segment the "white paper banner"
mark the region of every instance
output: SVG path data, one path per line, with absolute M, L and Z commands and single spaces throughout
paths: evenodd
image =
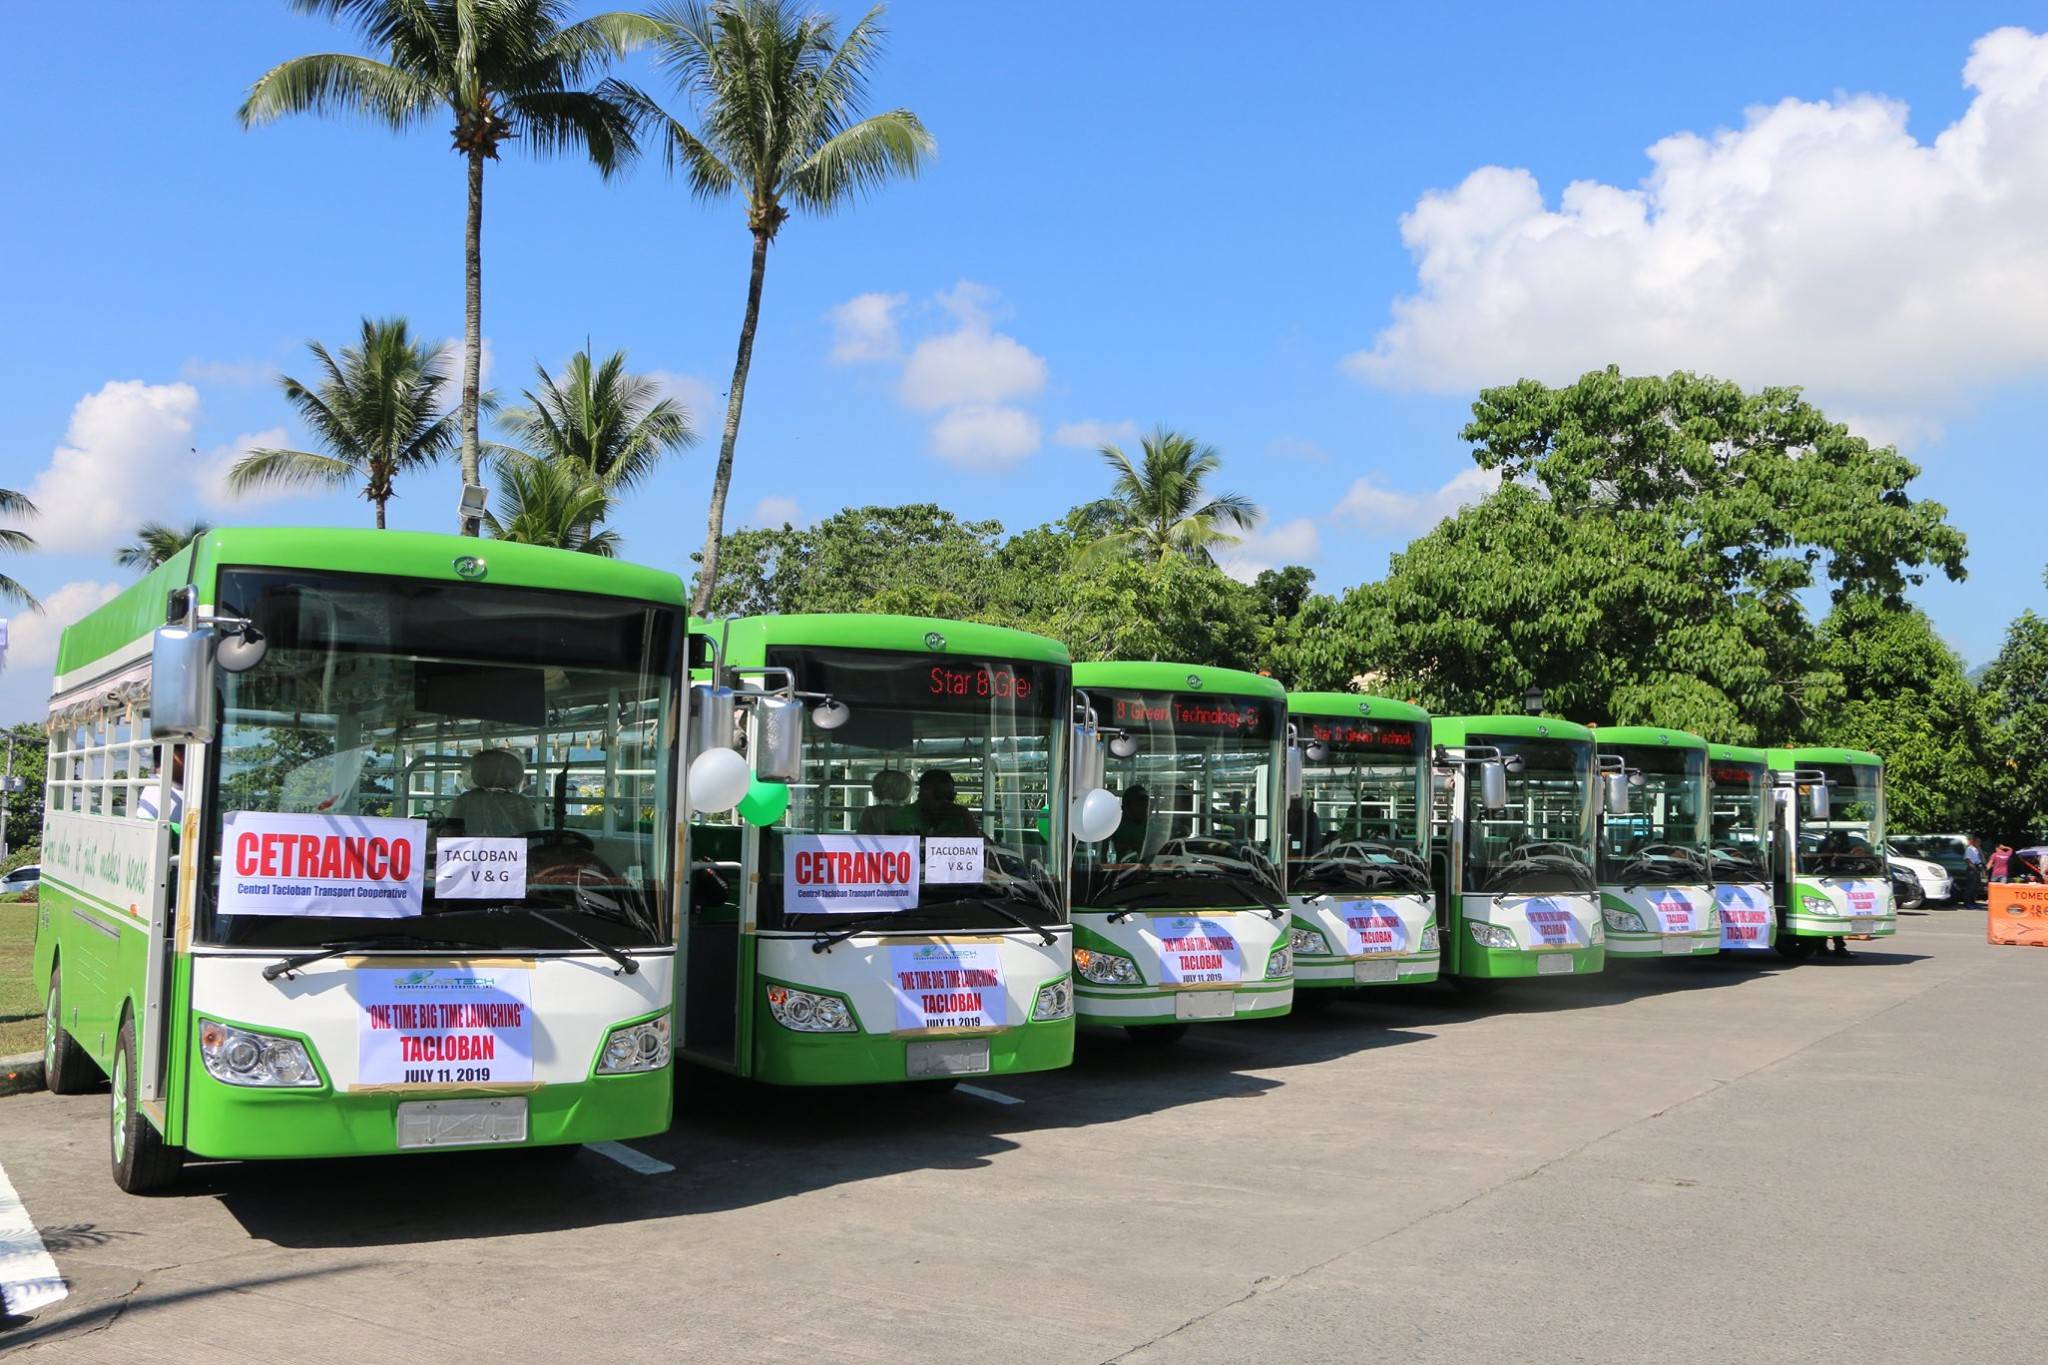
M 1008 1024 L 1008 1000 L 1003 975 L 999 943 L 942 943 L 894 946 L 890 947 L 890 970 L 898 1030 L 999 1028 Z
M 1587 936 L 1565 903 L 1549 898 L 1535 898 L 1526 902 L 1524 908 L 1537 947 L 1586 946 Z
M 1151 918 L 1149 927 L 1159 941 L 1162 963 L 1162 985 L 1186 986 L 1238 983 L 1244 975 L 1242 947 L 1228 922 L 1192 916 L 1165 916 Z
M 1721 945 L 1724 949 L 1760 949 L 1768 946 L 1768 930 L 1775 913 L 1770 892 L 1760 887 L 1716 885 L 1715 896 L 1722 930 Z
M 526 893 L 528 842 L 525 838 L 465 837 L 440 837 L 436 842 L 437 855 L 435 893 L 436 899 L 496 898 L 523 899 Z
M 784 913 L 865 913 L 916 908 L 919 903 L 920 873 L 919 839 L 916 835 L 794 834 L 784 836 Z
M 531 984 L 529 968 L 452 966 L 420 969 L 358 969 L 354 974 L 360 1008 L 358 1078 L 360 1084 L 443 1084 L 525 1082 L 533 1078 Z
M 1657 931 L 1664 934 L 1689 933 L 1697 929 L 1693 917 L 1693 908 L 1689 899 L 1676 893 L 1652 893 L 1650 909 L 1655 917 Z
M 1887 908 L 1882 893 L 1884 888 L 1876 883 L 1851 881 L 1840 883 L 1845 893 L 1850 914 L 1854 916 L 1872 916 L 1884 914 Z
M 1395 907 L 1385 902 L 1361 900 L 1341 902 L 1337 906 L 1345 925 L 1345 953 L 1353 956 L 1405 952 L 1407 945 L 1406 929 Z
M 924 838 L 924 856 L 923 879 L 926 883 L 978 883 L 984 880 L 984 839 L 977 837 L 928 837 Z
M 359 918 L 398 918 L 422 914 L 426 827 L 424 820 L 239 811 L 224 815 L 218 913 Z

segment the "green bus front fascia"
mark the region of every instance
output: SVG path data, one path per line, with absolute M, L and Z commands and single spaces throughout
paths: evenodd
M 1078 1019 L 1081 1001 L 1091 999 L 1140 1000 L 1160 1002 L 1162 1013 L 1106 1018 L 1100 1022 L 1113 1027 L 1180 1024 L 1172 1003 L 1181 991 L 1167 990 L 1154 985 L 1110 986 L 1089 982 L 1077 972 L 1073 975 Z M 1074 925 L 1074 947 L 1133 960 L 1129 948 L 1099 935 L 1077 920 Z M 1301 983 L 1291 975 L 1280 978 L 1249 978 L 1231 987 L 1235 992 L 1281 993 Z M 1280 1016 L 1289 1012 L 1290 1003 L 1239 1009 L 1230 1018 L 1240 1020 Z M 1173 908 L 1172 913 L 1192 916 L 1263 911 L 1263 906 Z M 1267 957 L 1287 948 L 1284 938 Z M 1146 964 L 1137 962 L 1142 976 Z M 1107 911 L 1081 911 L 1098 914 L 1112 913 Z

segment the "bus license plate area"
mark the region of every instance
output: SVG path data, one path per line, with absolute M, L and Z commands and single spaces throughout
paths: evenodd
M 1692 952 L 1693 942 L 1690 938 L 1679 936 L 1664 936 L 1661 941 L 1661 950 L 1664 955 L 1688 955 Z
M 1400 964 L 1395 959 L 1384 961 L 1359 961 L 1354 964 L 1354 981 L 1359 984 L 1384 983 L 1398 981 Z
M 1860 935 L 1865 935 L 1873 933 L 1876 926 L 1875 918 L 1852 919 L 1850 933 Z
M 508 1144 L 526 1141 L 528 1109 L 525 1097 L 407 1101 L 397 1105 L 397 1144 L 400 1149 Z
M 1540 976 L 1571 974 L 1575 969 L 1575 961 L 1573 957 L 1564 953 L 1545 954 L 1538 958 L 1537 972 Z
M 991 1066 L 990 1041 L 985 1038 L 912 1042 L 906 1046 L 906 1073 L 909 1078 L 936 1078 L 989 1073 Z
M 1175 1019 L 1180 1020 L 1209 1020 L 1234 1017 L 1236 1003 L 1236 993 L 1228 990 L 1213 991 L 1184 991 L 1177 994 L 1175 1000 Z

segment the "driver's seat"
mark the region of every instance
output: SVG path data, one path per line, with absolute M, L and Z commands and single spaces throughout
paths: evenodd
M 495 748 L 478 751 L 469 762 L 472 788 L 458 795 L 448 811 L 449 819 L 460 824 L 465 835 L 483 837 L 516 837 L 526 835 L 540 826 L 533 803 L 519 792 L 525 783 L 525 767 L 518 755 L 508 750 Z

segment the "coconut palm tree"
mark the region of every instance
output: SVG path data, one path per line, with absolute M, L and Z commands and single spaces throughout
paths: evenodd
M 1159 561 L 1177 554 L 1203 564 L 1213 564 L 1213 548 L 1237 543 L 1237 532 L 1253 529 L 1262 516 L 1261 510 L 1241 493 L 1210 493 L 1205 485 L 1222 463 L 1217 450 L 1184 433 L 1157 427 L 1141 438 L 1141 459 L 1135 462 L 1116 443 L 1104 444 L 1098 452 L 1116 475 L 1110 496 L 1092 507 L 1117 527 L 1088 547 L 1091 554 L 1140 552 Z
M 346 487 L 360 482 L 362 495 L 373 505 L 377 529 L 386 526 L 386 509 L 399 475 L 438 463 L 456 443 L 455 415 L 443 409 L 441 394 L 447 382 L 444 347 L 414 343 L 404 319 L 364 320 L 358 346 L 342 348 L 338 359 L 316 340 L 307 344 L 324 372 L 314 386 L 288 376 L 279 377 L 283 393 L 328 454 L 273 448 L 252 450 L 229 470 L 229 487 L 237 492 L 287 485 Z
M 162 565 L 211 528 L 205 521 L 194 521 L 183 528 L 156 521 L 147 521 L 138 529 L 136 542 L 117 550 L 114 561 L 120 566 L 148 572 Z
M 607 489 L 574 464 L 518 457 L 502 464 L 498 506 L 483 517 L 487 535 L 505 541 L 587 553 L 609 558 L 615 557 L 622 542 L 616 531 L 597 529 L 611 512 L 615 501 Z
M 295 10 L 349 21 L 383 59 L 344 53 L 313 54 L 283 62 L 258 78 L 238 112 L 244 128 L 292 114 L 341 112 L 364 115 L 398 130 L 420 125 L 444 112 L 452 118 L 453 148 L 466 163 L 465 322 L 460 406 L 461 468 L 465 484 L 480 481 L 481 235 L 484 169 L 507 141 L 517 141 L 535 155 L 582 151 L 607 179 L 632 158 L 637 147 L 622 84 L 607 78 L 588 90 L 576 87 L 655 30 L 640 16 L 610 12 L 572 24 L 567 0 L 291 0 Z
M 537 366 L 538 387 L 524 391 L 525 405 L 499 413 L 498 422 L 514 436 L 518 449 L 499 452 L 500 458 L 533 458 L 575 467 L 607 491 L 631 488 L 649 475 L 663 457 L 693 444 L 695 435 L 687 408 L 675 398 L 663 395 L 657 381 L 625 371 L 626 353 L 617 351 L 595 366 L 587 349 L 572 356 L 559 380 Z
M 656 62 L 671 76 L 696 113 L 696 133 L 636 92 L 629 97 L 640 120 L 662 140 L 669 170 L 682 172 L 697 198 L 743 195 L 753 243 L 749 283 L 709 510 L 706 540 L 694 592 L 694 610 L 705 610 L 717 576 L 724 514 L 761 300 L 768 248 L 794 209 L 826 215 L 898 175 L 914 175 L 934 152 L 934 142 L 916 115 L 904 108 L 860 117 L 883 38 L 878 4 L 840 38 L 831 16 L 800 12 L 785 0 L 718 0 L 667 7 L 651 16 L 660 32 L 655 45 Z
M 32 500 L 18 491 L 0 488 L 0 516 L 32 518 L 39 513 Z M 41 612 L 41 604 L 21 583 L 0 573 L 0 600 L 11 601 L 31 611 Z M 0 550 L 25 551 L 34 549 L 34 538 L 26 532 L 13 527 L 0 527 Z

